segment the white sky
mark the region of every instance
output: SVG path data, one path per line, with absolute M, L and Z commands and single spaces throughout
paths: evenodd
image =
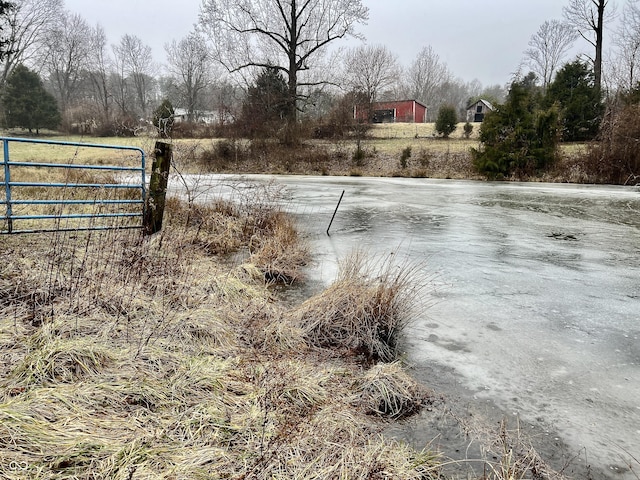
M 382 44 L 398 55 L 403 66 L 408 66 L 423 46 L 431 45 L 455 76 L 467 81 L 477 78 L 485 85 L 506 84 L 517 69 L 531 36 L 545 20 L 561 19 L 565 0 L 362 0 L 370 10 L 369 24 L 359 28 L 370 44 Z M 123 34 L 134 34 L 153 49 L 155 59 L 160 63 L 165 61 L 164 44 L 174 39 L 179 40 L 191 31 L 198 18 L 201 0 L 64 0 L 68 11 L 81 14 L 91 25 L 101 23 L 111 43 L 117 43 Z M 347 45 L 358 45 L 352 39 Z

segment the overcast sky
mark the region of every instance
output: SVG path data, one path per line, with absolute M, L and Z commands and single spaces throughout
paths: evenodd
M 423 46 L 431 45 L 455 76 L 467 81 L 477 78 L 484 86 L 508 83 L 523 57 L 523 53 L 531 36 L 545 20 L 560 19 L 566 0 L 450 0 L 443 1 L 414 0 L 362 0 L 371 12 L 368 25 L 359 27 L 368 44 L 382 44 L 399 56 L 401 63 L 407 67 Z M 180 39 L 190 32 L 198 19 L 201 0 L 64 0 L 68 11 L 81 14 L 91 25 L 101 23 L 111 43 L 117 43 L 123 34 L 134 34 L 153 49 L 155 59 L 161 63 L 165 61 L 164 44 L 173 39 Z M 353 39 L 348 45 L 358 45 Z M 580 44 L 577 48 L 587 48 Z

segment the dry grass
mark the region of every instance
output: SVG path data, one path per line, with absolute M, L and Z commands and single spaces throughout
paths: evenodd
M 399 363 L 372 365 L 375 360 L 395 361 L 403 326 L 409 321 L 422 285 L 417 266 L 395 264 L 389 259 L 371 259 L 359 252 L 343 262 L 336 282 L 324 292 L 290 311 L 278 302 L 270 286 L 273 281 L 299 281 L 307 249 L 288 218 L 277 208 L 283 198 L 277 189 L 244 187 L 234 203 L 214 199 L 205 205 L 188 195 L 186 202 L 171 198 L 163 232 L 147 239 L 135 231 L 63 232 L 34 236 L 0 237 L 0 251 L 5 261 L 0 266 L 0 477 L 11 479 L 113 478 L 118 479 L 279 478 L 438 479 L 441 458 L 427 450 L 419 452 L 381 435 L 383 422 L 415 413 L 432 398 L 404 372 Z M 488 471 L 507 472 L 515 460 L 508 449 L 501 464 L 488 462 Z
M 12 161 L 33 161 L 57 163 L 98 164 L 118 165 L 131 164 L 133 159 L 139 159 L 140 155 L 133 151 L 96 148 L 77 147 L 54 145 L 10 142 L 10 156 Z M 153 152 L 154 144 L 156 139 L 148 137 L 125 138 L 115 137 L 98 138 L 94 137 L 66 136 L 50 136 L 46 140 L 87 143 L 101 145 L 129 146 L 141 148 L 150 156 Z
M 463 123 L 458 124 L 456 131 L 447 139 L 442 138 L 436 134 L 433 123 L 416 124 L 406 123 L 397 123 L 395 124 L 382 124 L 374 125 L 369 134 L 371 138 L 365 141 L 365 146 L 383 154 L 399 154 L 405 148 L 409 147 L 415 152 L 422 150 L 429 152 L 433 155 L 467 153 L 471 147 L 478 147 L 478 134 L 481 123 L 473 124 L 474 129 L 469 139 L 465 138 L 462 133 Z
M 503 418 L 495 429 L 488 429 L 484 426 L 473 426 L 467 421 L 463 421 L 462 425 L 466 428 L 467 435 L 479 439 L 483 446 L 484 457 L 481 461 L 483 472 L 482 478 L 488 480 L 515 480 L 534 479 L 567 480 L 563 474 L 552 469 L 540 456 L 532 445 L 529 438 L 523 433 L 517 420 L 514 428 L 509 428 L 507 420 Z
M 362 142 L 364 157 L 355 161 L 356 140 L 323 141 L 308 141 L 293 150 L 269 142 L 231 141 L 220 139 L 171 139 L 175 164 L 182 174 L 208 171 L 238 173 L 303 174 L 352 176 L 392 176 L 422 178 L 463 179 L 485 179 L 475 171 L 469 150 L 473 147 L 477 148 L 477 137 L 481 124 L 473 124 L 474 129 L 469 140 L 462 136 L 462 122 L 449 140 L 434 136 L 434 124 L 397 123 L 373 125 L 368 139 Z M 12 144 L 12 160 L 51 160 L 57 162 L 97 164 L 130 164 L 133 159 L 129 152 L 82 148 L 74 149 Z M 560 148 L 562 158 L 554 167 L 539 177 L 523 179 L 533 181 L 588 183 L 603 181 L 590 171 L 586 162 L 587 146 L 583 144 L 563 144 Z M 121 138 L 117 137 L 100 138 L 73 136 L 51 137 L 50 139 L 112 145 L 137 146 L 146 151 L 150 159 L 156 138 L 146 137 Z M 44 180 L 46 173 L 41 169 L 31 169 L 27 167 L 20 173 L 21 177 Z M 221 142 L 239 148 L 240 155 L 233 154 L 230 158 L 219 158 Z M 412 155 L 403 161 L 402 155 L 409 148 Z
M 396 419 L 406 417 L 418 412 L 424 406 L 430 402 L 432 396 L 429 391 L 410 377 L 404 370 L 399 362 L 376 365 L 366 372 L 361 381 L 358 403 L 368 414 L 387 417 Z
M 302 329 L 305 337 L 310 344 L 318 347 L 336 349 L 356 355 L 360 355 L 367 361 L 392 361 L 397 357 L 399 337 L 403 328 L 410 319 L 411 310 L 422 285 L 417 274 L 419 270 L 417 266 L 394 264 L 391 257 L 384 259 L 373 260 L 359 251 L 341 263 L 338 279 L 324 292 L 306 301 L 292 313 L 292 323 Z
M 396 123 L 374 124 L 369 132 L 370 135 L 375 138 L 393 139 L 424 138 L 433 138 L 438 136 L 435 130 L 435 123 Z M 464 138 L 463 131 L 464 122 L 459 122 L 456 129 L 450 136 L 452 140 Z M 480 123 L 472 123 L 473 129 L 469 139 L 476 140 L 479 132 Z
M 272 197 L 263 193 L 234 205 L 215 201 L 208 207 L 171 200 L 164 231 L 148 239 L 135 231 L 65 232 L 36 236 L 0 237 L 0 250 L 5 260 L 0 270 L 0 477 L 12 479 L 111 478 L 115 479 L 282 478 L 401 478 L 414 479 L 437 478 L 438 458 L 381 436 L 382 424 L 370 410 L 380 381 L 395 391 L 390 405 L 406 407 L 405 393 L 420 390 L 398 371 L 377 370 L 373 384 L 364 369 L 336 356 L 322 354 L 310 346 L 307 331 L 291 321 L 291 317 L 277 301 L 268 285 L 275 273 L 297 280 L 306 256 L 293 226 L 274 206 Z M 364 305 L 374 309 L 374 301 L 382 301 L 389 317 L 408 309 L 401 301 L 405 278 L 390 268 L 380 279 L 366 281 Z M 342 274 L 342 281 L 366 271 L 354 265 Z M 394 294 L 384 287 L 385 278 L 391 282 Z M 378 414 L 397 416 L 394 408 Z M 238 258 L 231 262 L 227 254 L 235 252 Z M 379 324 L 397 329 L 397 322 Z

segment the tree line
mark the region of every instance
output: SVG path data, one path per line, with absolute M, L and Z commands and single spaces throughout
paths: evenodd
M 622 6 L 607 63 L 604 54 L 604 35 L 616 12 L 616 5 L 607 0 L 567 0 L 562 19 L 548 20 L 532 36 L 519 67 L 508 85 L 483 86 L 478 80 L 467 82 L 455 76 L 430 45 L 425 45 L 410 64 L 404 67 L 385 45 L 365 44 L 346 49 L 334 48 L 347 38 L 363 39 L 356 28 L 368 19 L 368 10 L 361 0 L 323 0 L 315 2 L 295 0 L 203 0 L 196 28 L 183 38 L 166 42 L 166 66 L 155 64 L 150 47 L 135 35 L 125 35 L 111 46 L 101 25 L 92 27 L 79 15 L 65 10 L 63 0 L 1 0 L 0 5 L 0 89 L 2 93 L 2 116 L 6 126 L 45 128 L 57 123 L 65 130 L 97 129 L 106 134 L 134 133 L 140 126 L 162 116 L 157 108 L 177 113 L 177 106 L 186 121 L 197 122 L 205 111 L 218 125 L 239 124 L 246 135 L 276 135 L 287 144 L 295 140 L 301 120 L 339 124 L 354 120 L 349 112 L 355 102 L 367 104 L 385 100 L 414 99 L 428 105 L 429 121 L 434 121 L 439 110 L 445 112 L 447 129 L 464 115 L 465 106 L 475 99 L 483 98 L 498 106 L 495 117 L 484 126 L 485 157 L 478 151 L 476 162 L 488 165 L 512 165 L 498 168 L 503 175 L 513 168 L 540 167 L 525 148 L 522 159 L 486 159 L 493 138 L 488 129 L 502 115 L 502 121 L 526 125 L 524 133 L 503 143 L 521 146 L 521 137 L 534 134 L 547 139 L 588 140 L 595 139 L 608 112 L 637 95 L 640 54 L 640 1 L 627 0 Z M 29 86 L 33 91 L 28 98 L 37 98 L 40 111 L 20 102 L 20 92 Z M 575 59 L 568 58 L 578 40 L 588 47 Z M 40 113 L 41 124 L 35 125 L 25 112 Z M 531 149 L 542 153 L 547 147 L 531 145 Z
M 431 46 L 425 46 L 408 68 L 401 67 L 397 56 L 381 45 L 357 47 L 331 54 L 330 45 L 346 37 L 359 37 L 355 29 L 369 14 L 360 1 L 328 0 L 319 3 L 276 0 L 253 0 L 253 10 L 242 13 L 242 1 L 204 1 L 198 26 L 181 39 L 171 39 L 165 44 L 166 65 L 154 63 L 151 48 L 135 35 L 124 35 L 116 44 L 109 44 L 106 33 L 100 25 L 91 26 L 81 15 L 65 10 L 63 0 L 14 0 L 0 2 L 0 52 L 0 89 L 6 98 L 36 79 L 23 77 L 39 77 L 44 89 L 30 96 L 42 99 L 53 95 L 55 106 L 48 100 L 40 102 L 57 109 L 33 127 L 50 128 L 56 119 L 63 130 L 99 128 L 107 135 L 135 129 L 141 119 L 150 120 L 155 109 L 166 99 L 181 109 L 186 120 L 196 122 L 205 111 L 220 124 L 233 122 L 242 115 L 243 105 L 263 68 L 272 67 L 283 76 L 286 86 L 284 118 L 293 124 L 301 119 L 325 116 L 346 92 L 356 90 L 364 92 L 370 101 L 402 97 L 418 99 L 436 111 L 439 104 L 456 104 L 461 110 L 470 97 L 483 94 L 496 99 L 504 97 L 504 88 L 498 85 L 484 88 L 478 80 L 468 82 L 455 78 Z M 15 118 L 5 126 L 33 122 L 7 112 L 10 105 L 3 103 L 3 118 L 9 113 Z M 278 8 L 283 14 L 275 17 L 266 6 Z M 286 32 L 280 39 L 275 34 L 283 24 Z M 320 39 L 315 38 L 318 31 L 323 33 Z

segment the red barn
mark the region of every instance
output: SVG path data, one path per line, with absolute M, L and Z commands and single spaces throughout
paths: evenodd
M 416 123 L 426 123 L 427 107 L 423 104 L 415 100 L 404 100 L 400 101 L 378 102 L 372 104 L 373 117 L 372 123 L 395 123 L 399 122 Z M 360 106 L 354 107 L 354 118 L 363 120 L 367 117 L 366 107 Z

